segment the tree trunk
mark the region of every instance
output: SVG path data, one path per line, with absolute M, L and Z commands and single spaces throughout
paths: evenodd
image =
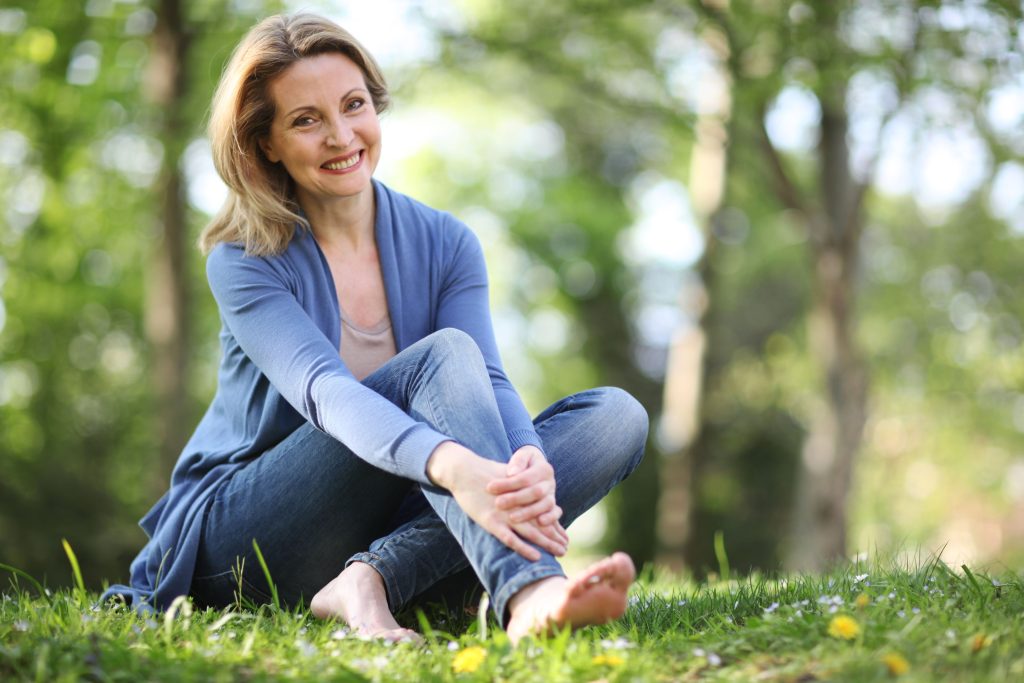
M 151 55 L 147 70 L 146 93 L 160 120 L 158 134 L 164 149 L 163 166 L 159 181 L 160 207 L 156 237 L 148 271 L 145 320 L 147 337 L 153 353 L 152 378 L 157 404 L 157 437 L 159 441 L 159 466 L 153 485 L 158 491 L 166 488 L 167 478 L 189 434 L 186 411 L 186 381 L 188 374 L 188 315 L 189 293 L 186 278 L 187 223 L 183 194 L 184 184 L 179 167 L 184 144 L 185 98 L 189 39 L 184 23 L 181 0 L 160 0 L 157 10 L 158 17 L 151 44 Z
M 862 438 L 867 406 L 867 372 L 855 340 L 856 281 L 858 270 L 858 246 L 862 225 L 858 187 L 850 172 L 843 82 L 829 101 L 823 101 L 820 149 L 824 214 L 810 221 L 813 267 L 814 304 L 809 321 L 809 348 L 824 381 L 824 395 L 811 422 L 810 432 L 803 448 L 788 565 L 795 570 L 819 570 L 845 556 L 847 549 L 848 499 L 852 481 L 854 463 Z
M 691 159 L 689 187 L 692 207 L 704 233 L 705 247 L 699 267 L 702 290 L 686 313 L 692 318 L 692 328 L 680 330 L 670 349 L 664 389 L 664 405 L 662 434 L 667 448 L 660 465 L 661 493 L 658 510 L 658 562 L 675 570 L 683 568 L 693 522 L 693 487 L 701 453 L 695 446 L 702 422 L 701 396 L 708 383 L 709 366 L 706 359 L 708 322 L 712 314 L 715 242 L 712 225 L 723 205 L 728 171 L 733 78 L 728 66 L 731 54 L 727 36 L 717 29 L 707 28 L 703 39 L 719 59 L 714 78 L 720 81 L 720 87 L 709 87 L 704 91 L 720 95 L 714 102 L 705 102 L 695 128 L 695 143 Z

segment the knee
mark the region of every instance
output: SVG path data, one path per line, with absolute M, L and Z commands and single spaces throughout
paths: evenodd
M 643 405 L 626 391 L 617 387 L 602 387 L 600 400 L 602 409 L 609 423 L 616 425 L 616 431 L 622 440 L 622 451 L 625 456 L 633 458 L 629 466 L 629 472 L 636 468 L 642 458 L 649 431 L 649 417 Z
M 426 337 L 432 349 L 446 358 L 470 358 L 481 357 L 481 353 L 475 341 L 467 332 L 454 328 L 443 328 Z
M 445 368 L 447 373 L 463 378 L 478 377 L 489 382 L 486 364 L 481 351 L 476 342 L 467 332 L 454 328 L 444 328 L 433 333 L 423 340 L 429 345 L 429 352 L 437 366 Z

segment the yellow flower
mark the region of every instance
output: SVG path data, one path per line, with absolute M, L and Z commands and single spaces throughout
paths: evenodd
M 986 634 L 980 633 L 974 636 L 971 641 L 971 647 L 972 653 L 977 653 L 986 647 L 990 643 L 990 638 Z
M 888 653 L 882 657 L 882 661 L 885 665 L 890 675 L 895 676 L 899 676 L 908 672 L 910 668 L 909 662 L 901 655 L 897 653 Z
M 842 615 L 838 615 L 831 620 L 828 627 L 828 634 L 833 637 L 840 639 L 851 640 L 855 639 L 860 633 L 861 629 L 857 621 L 848 616 Z
M 601 654 L 603 655 L 598 655 L 592 658 L 591 663 L 597 666 L 606 666 L 617 667 L 622 665 L 625 661 L 623 658 L 616 655 L 609 655 Z
M 860 593 L 855 600 L 856 607 L 862 609 L 868 606 L 871 602 L 870 597 L 864 593 Z
M 456 654 L 452 662 L 452 670 L 456 673 L 472 673 L 477 670 L 487 657 L 487 652 L 484 648 L 477 646 L 473 646 L 462 650 Z

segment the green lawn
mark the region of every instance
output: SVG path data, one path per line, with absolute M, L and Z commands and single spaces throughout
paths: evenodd
M 877 680 L 1024 681 L 1024 593 L 1021 575 L 1010 573 L 988 576 L 931 562 L 914 569 L 863 563 L 824 575 L 710 583 L 646 576 L 634 588 L 626 617 L 614 624 L 522 643 L 515 649 L 493 623 L 438 613 L 410 617 L 426 634 L 426 645 L 386 645 L 352 638 L 340 624 L 313 620 L 306 612 L 287 612 L 268 607 L 195 612 L 187 602 L 167 613 L 150 617 L 94 606 L 97 596 L 76 588 L 40 595 L 29 579 L 13 574 L 0 606 L 0 680 L 29 681 L 251 680 L 424 681 L 670 681 L 709 680 L 754 681 Z

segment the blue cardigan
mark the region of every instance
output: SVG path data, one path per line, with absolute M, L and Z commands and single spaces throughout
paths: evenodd
M 219 244 L 207 258 L 207 276 L 223 322 L 220 337 L 222 351 L 217 390 L 212 402 L 175 466 L 169 490 L 139 523 L 150 539 L 131 565 L 130 586 L 114 585 L 102 596 L 122 595 L 136 607 L 165 609 L 175 597 L 189 592 L 205 512 L 217 489 L 249 461 L 277 444 L 307 421 L 345 444 L 358 456 L 385 471 L 426 484 L 425 464 L 434 447 L 451 438 L 408 416 L 396 406 L 355 380 L 339 356 L 340 332 L 339 306 L 330 267 L 311 233 L 298 226 L 285 252 L 271 257 L 247 257 L 241 244 Z M 432 209 L 374 180 L 376 207 L 375 234 L 396 347 L 399 351 L 437 330 L 450 327 L 468 332 L 482 350 L 512 451 L 527 444 L 543 447 L 526 410 L 502 369 L 490 319 L 486 271 L 482 251 L 474 234 L 451 215 Z

